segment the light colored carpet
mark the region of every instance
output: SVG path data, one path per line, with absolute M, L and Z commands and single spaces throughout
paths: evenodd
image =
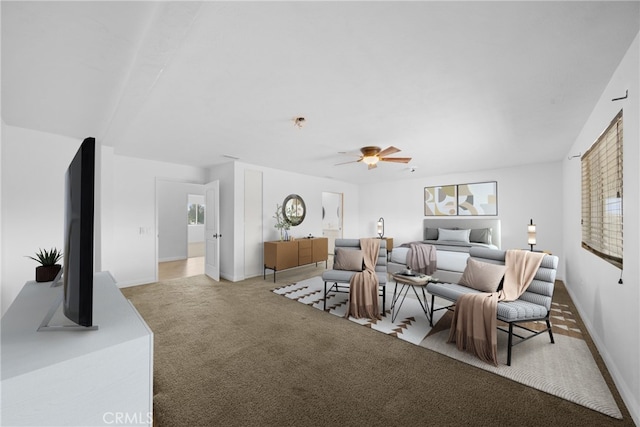
M 431 329 L 422 309 L 411 291 L 401 308 L 395 322 L 391 322 L 390 306 L 394 289 L 394 285 L 387 285 L 387 315 L 381 321 L 349 318 L 350 320 L 376 330 L 437 352 L 462 362 L 567 400 L 621 420 L 622 415 L 584 340 L 580 338 L 580 331 L 574 325 L 565 307 L 554 306 L 554 332 L 555 344 L 550 343 L 547 335 L 541 336 L 518 345 L 513 349 L 512 366 L 506 366 L 506 333 L 498 332 L 499 360 L 501 364 L 497 367 L 483 362 L 468 353 L 459 351 L 454 344 L 447 344 L 448 324 L 435 324 L 440 320 L 444 323 L 450 322 L 450 315 L 444 316 L 445 310 L 436 312 L 434 333 L 427 337 Z M 318 309 L 323 310 L 323 282 L 320 276 L 275 289 L 274 292 Z M 341 317 L 345 314 L 347 293 L 339 293 L 331 296 L 327 301 L 327 307 L 330 313 Z M 436 307 L 441 306 L 436 298 Z

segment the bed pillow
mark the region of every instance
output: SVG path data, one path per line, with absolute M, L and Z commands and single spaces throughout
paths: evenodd
M 336 247 L 333 268 L 335 270 L 363 271 L 363 254 L 362 250 L 337 248 Z
M 470 229 L 469 241 L 471 242 L 487 244 L 491 244 L 491 228 L 484 228 L 480 229 Z
M 469 243 L 469 239 L 470 229 L 466 229 L 454 230 L 438 228 L 438 241 L 453 241 L 458 242 Z
M 436 228 L 425 228 L 424 239 L 425 240 L 438 240 L 438 229 Z
M 467 265 L 459 282 L 459 284 L 484 292 L 496 292 L 507 269 L 507 266 L 488 263 L 478 261 L 470 257 L 467 261 Z

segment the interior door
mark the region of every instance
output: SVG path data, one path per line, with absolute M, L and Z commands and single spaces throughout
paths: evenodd
M 205 274 L 215 280 L 219 282 L 220 272 L 220 240 L 222 237 L 219 226 L 219 181 L 214 181 L 205 185 Z

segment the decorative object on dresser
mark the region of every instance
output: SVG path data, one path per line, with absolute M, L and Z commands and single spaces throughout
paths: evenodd
M 36 268 L 35 273 L 36 282 L 50 282 L 54 280 L 62 268 L 57 262 L 63 257 L 63 252 L 56 248 L 51 248 L 50 250 L 44 249 L 39 249 L 39 251 L 35 253 L 35 256 L 26 256 L 41 264 Z
M 273 280 L 275 283 L 276 277 L 276 272 L 295 267 L 324 261 L 327 268 L 328 252 L 328 239 L 324 237 L 310 237 L 294 240 L 264 242 L 264 260 L 263 279 L 266 279 L 266 270 L 269 269 L 273 271 Z
M 275 213 L 273 217 L 276 221 L 274 227 L 279 230 L 280 236 L 280 240 L 288 240 L 287 232 L 290 227 L 290 223 L 284 219 L 284 210 L 282 205 L 277 204 Z

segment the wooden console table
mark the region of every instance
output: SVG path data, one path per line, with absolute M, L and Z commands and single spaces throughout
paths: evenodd
M 276 272 L 295 267 L 320 262 L 324 261 L 326 268 L 328 257 L 328 240 L 325 236 L 315 238 L 305 238 L 296 240 L 284 241 L 276 241 L 264 242 L 264 260 L 263 279 L 266 279 L 266 269 L 273 270 L 273 280 L 275 283 L 276 277 Z

